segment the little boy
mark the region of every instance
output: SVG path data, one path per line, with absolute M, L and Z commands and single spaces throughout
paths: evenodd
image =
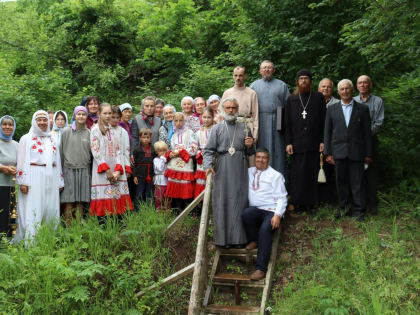
M 170 210 L 170 198 L 165 197 L 168 181 L 164 174 L 167 167 L 167 161 L 165 155 L 168 150 L 167 144 L 163 141 L 158 141 L 154 144 L 154 148 L 157 155 L 153 161 L 155 178 L 154 176 L 155 194 L 155 206 L 157 211 L 162 210 Z
M 151 130 L 147 128 L 142 128 L 139 133 L 139 140 L 140 142 L 138 147 L 134 149 L 133 153 L 134 161 L 134 177 L 133 181 L 136 186 L 136 209 L 138 209 L 140 200 L 141 201 L 147 200 L 148 201 L 152 199 L 153 183 L 154 172 L 153 163 L 153 159 L 155 156 L 154 148 L 150 145 L 152 134 Z

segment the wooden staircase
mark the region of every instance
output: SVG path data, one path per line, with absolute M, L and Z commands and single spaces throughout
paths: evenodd
M 271 290 L 280 236 L 280 228 L 276 230 L 273 236 L 273 241 L 271 255 L 265 279 L 258 281 L 250 280 L 251 271 L 255 270 L 253 266 L 257 256 L 257 250 L 215 248 L 212 252 L 213 258 L 209 259 L 208 240 L 208 232 L 211 210 L 211 199 L 213 180 L 213 175 L 208 175 L 206 183 L 206 189 L 168 226 L 167 233 L 169 233 L 184 220 L 193 209 L 203 200 L 203 206 L 201 215 L 195 262 L 164 279 L 160 283 L 153 285 L 136 295 L 141 297 L 147 290 L 151 290 L 157 287 L 169 284 L 193 272 L 193 277 L 188 311 L 188 315 L 215 314 L 266 314 L 266 303 Z M 235 271 L 241 271 L 233 274 L 230 270 L 224 270 L 229 264 L 229 260 L 235 262 Z M 243 267 L 248 269 L 246 273 L 241 272 Z M 248 296 L 252 296 L 254 301 L 248 300 Z M 224 303 L 220 302 L 224 296 Z M 247 301 L 243 300 L 245 296 Z

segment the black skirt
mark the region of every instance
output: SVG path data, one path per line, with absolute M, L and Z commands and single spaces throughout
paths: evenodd
M 12 210 L 15 203 L 14 193 L 15 189 L 14 187 L 6 186 L 0 186 L 0 233 L 5 233 L 10 234 L 10 225 L 9 227 L 10 219 L 10 213 Z

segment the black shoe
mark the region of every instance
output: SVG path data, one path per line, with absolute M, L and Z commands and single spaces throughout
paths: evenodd
M 359 211 L 356 211 L 352 213 L 351 217 L 355 218 L 357 220 L 355 221 L 362 222 L 364 221 L 364 215 L 363 213 Z

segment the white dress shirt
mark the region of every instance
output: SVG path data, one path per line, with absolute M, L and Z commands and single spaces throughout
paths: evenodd
M 285 212 L 287 204 L 287 193 L 284 182 L 285 182 L 283 175 L 275 170 L 269 165 L 268 168 L 262 171 L 257 169 L 255 166 L 248 169 L 249 177 L 249 205 L 260 209 L 274 212 L 277 215 L 281 217 Z

